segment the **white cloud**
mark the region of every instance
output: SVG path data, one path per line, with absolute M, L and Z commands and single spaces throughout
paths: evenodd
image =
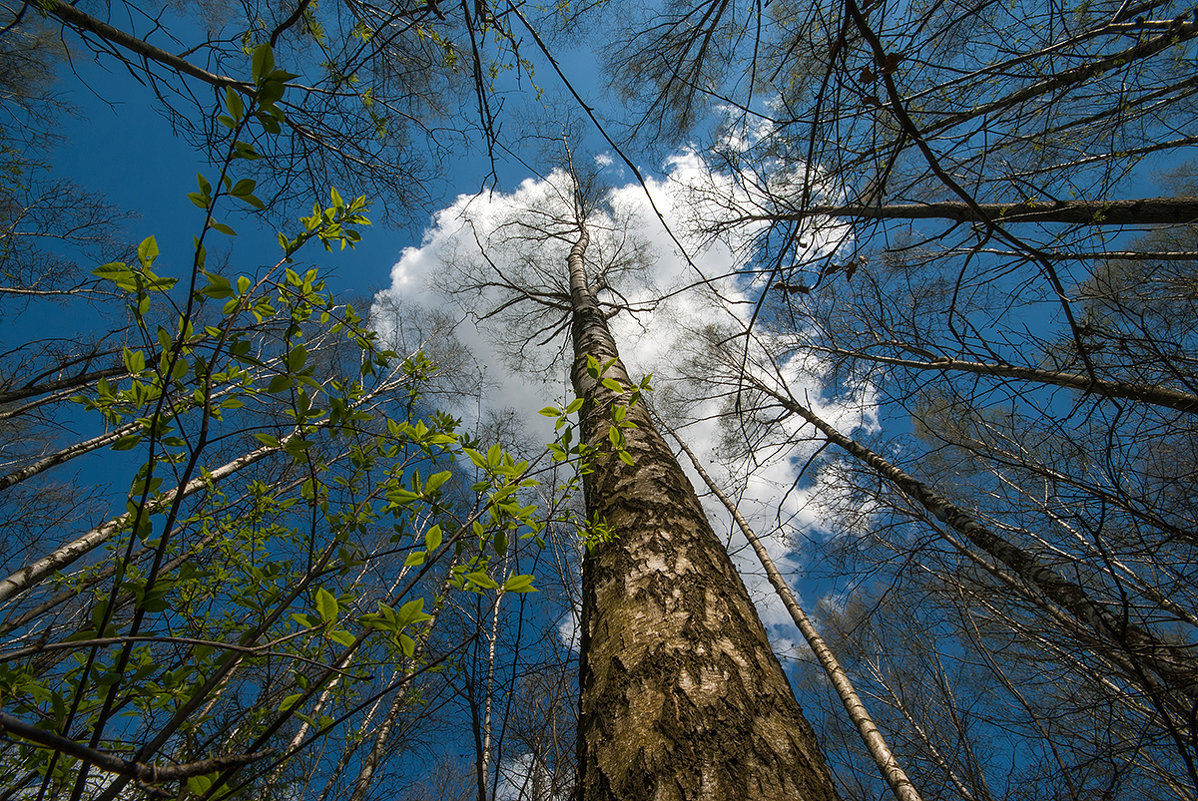
M 557 626 L 557 631 L 560 641 L 576 654 L 580 649 L 580 610 L 572 605 L 568 612 L 559 619 Z
M 530 434 L 545 443 L 554 437 L 549 419 L 536 415 L 536 409 L 568 398 L 567 363 L 563 358 L 566 333 L 529 313 L 538 307 L 528 301 L 491 320 L 479 319 L 499 301 L 494 292 L 464 293 L 465 284 L 502 272 L 509 276 L 522 275 L 551 289 L 565 289 L 565 256 L 571 243 L 568 227 L 554 225 L 547 211 L 572 196 L 569 177 L 557 171 L 543 180 L 526 180 L 513 192 L 461 197 L 435 216 L 419 248 L 406 248 L 392 270 L 390 295 L 449 309 L 460 321 L 456 335 L 486 367 L 486 405 L 513 407 L 528 420 Z M 714 238 L 698 225 L 703 219 L 728 218 L 760 203 L 726 176 L 712 171 L 694 152 L 677 154 L 667 165 L 667 175 L 614 188 L 607 197 L 612 215 L 597 215 L 589 221 L 592 257 L 609 258 L 628 252 L 623 227 L 634 233 L 637 245 L 653 255 L 645 271 L 620 286 L 635 313 L 617 315 L 610 324 L 633 379 L 652 372 L 661 395 L 682 379 L 694 332 L 714 322 L 743 328 L 752 312 L 751 285 L 737 270 L 761 226 L 744 225 Z M 819 525 L 819 507 L 812 489 L 794 488 L 798 469 L 819 445 L 796 421 L 779 422 L 753 459 L 725 471 L 710 469 L 724 487 L 735 487 L 741 511 L 766 540 L 768 550 L 784 575 L 797 575 L 803 570 L 790 534 Z M 734 559 L 779 650 L 793 650 L 795 632 L 787 612 L 768 585 L 754 555 L 717 501 L 706 504 L 717 532 L 726 533 Z M 681 433 L 700 458 L 709 460 L 722 436 L 717 418 L 722 399 L 683 398 L 689 423 Z M 844 431 L 877 423 L 862 410 L 869 388 L 848 402 L 812 401 L 815 412 Z M 819 399 L 822 368 L 817 362 L 789 360 L 779 370 L 794 392 Z M 834 230 L 808 243 L 808 255 L 832 249 L 841 235 Z M 564 642 L 575 633 L 577 623 L 569 613 L 558 624 Z M 455 412 L 469 416 L 482 404 L 472 398 Z M 511 241 L 536 229 L 539 239 Z M 683 458 L 701 495 L 706 490 Z M 511 342 L 532 337 L 523 349 L 514 349 Z M 600 155 L 596 164 L 611 164 L 610 157 Z M 488 243 L 485 255 L 478 243 Z
M 499 780 L 495 795 L 495 801 L 563 801 L 571 795 L 570 790 L 559 786 L 556 793 L 554 777 L 535 757 L 531 752 L 509 760 L 505 760 L 499 767 Z M 559 779 L 556 784 L 565 784 Z

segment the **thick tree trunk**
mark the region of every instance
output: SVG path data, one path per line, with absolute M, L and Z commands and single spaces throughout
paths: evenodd
M 585 488 L 588 515 L 612 528 L 616 540 L 596 545 L 584 558 L 578 801 L 671 801 L 726 800 L 833 801 L 836 795 L 813 733 L 803 716 L 744 587 L 673 454 L 654 429 L 642 404 L 626 414 L 637 427 L 624 430 L 633 467 L 618 459 L 608 440 L 612 408 L 628 401 L 587 372 L 588 356 L 603 364 L 617 358 L 602 377 L 631 385 L 585 275 L 581 258 L 588 241 L 584 230 L 570 254 L 575 359 L 572 377 L 577 395 L 585 400 L 581 424 L 584 441 L 598 448 Z
M 793 621 L 825 671 L 825 675 L 840 699 L 847 715 L 857 729 L 868 752 L 891 789 L 896 801 L 923 801 L 916 788 L 893 754 L 881 732 L 834 653 L 800 605 L 793 591 L 780 572 L 761 539 L 740 512 L 737 506 L 720 488 L 705 470 L 698 458 L 677 433 L 659 417 L 662 426 L 676 441 L 708 488 L 727 509 L 755 552 L 771 585 L 789 613 Z

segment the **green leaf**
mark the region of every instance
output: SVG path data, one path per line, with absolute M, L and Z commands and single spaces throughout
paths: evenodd
M 425 563 L 427 556 L 426 551 L 413 551 L 405 560 L 405 566 L 419 566 Z
M 634 460 L 627 450 L 621 450 L 617 452 L 618 457 L 625 463 L 630 466 L 635 466 Z
M 160 253 L 155 237 L 151 235 L 145 239 L 139 244 L 138 251 L 138 258 L 143 267 L 149 268 Z
M 218 274 L 205 272 L 204 274 L 210 283 L 199 291 L 201 294 L 216 299 L 221 299 L 231 297 L 235 294 L 228 279 Z
M 287 355 L 286 360 L 287 368 L 289 372 L 298 372 L 303 368 L 307 360 L 307 352 L 305 347 L 301 344 L 296 344 Z
M 577 412 L 583 406 L 584 400 L 581 398 L 576 398 L 566 407 L 565 412 L 567 414 L 572 414 Z
M 334 641 L 346 647 L 354 646 L 356 639 L 349 631 L 342 629 L 338 629 L 331 632 L 329 636 Z
M 232 86 L 227 86 L 225 90 L 225 104 L 227 109 L 232 117 L 237 120 L 241 119 L 244 113 L 244 105 L 240 95 Z
M 236 232 L 229 226 L 225 224 L 214 221 L 210 223 L 210 227 L 223 234 L 230 236 L 236 236 Z
M 125 263 L 117 262 L 111 262 L 100 266 L 91 272 L 94 276 L 111 280 L 116 280 L 120 277 L 132 274 Z
M 57 693 L 51 693 L 51 703 L 55 720 L 60 724 L 67 718 L 67 706 L 62 696 Z
M 330 593 L 323 588 L 318 588 L 315 596 L 316 607 L 322 619 L 326 623 L 330 623 L 336 621 L 339 611 L 339 606 L 336 598 Z
M 302 699 L 303 695 L 302 693 L 297 693 L 288 696 L 282 700 L 279 706 L 279 711 L 287 711 L 291 709 Z M 190 786 L 190 779 L 189 781 L 189 788 Z M 211 782 L 209 782 L 210 787 Z
M 283 446 L 283 450 L 297 460 L 301 458 L 306 451 L 310 448 L 312 443 L 299 437 L 291 437 Z
M 479 587 L 487 589 L 494 589 L 500 586 L 484 569 L 466 574 L 465 578 L 472 583 Z
M 425 534 L 425 542 L 427 551 L 431 553 L 439 547 L 443 539 L 443 533 L 439 525 L 435 525 Z
M 258 94 L 258 101 L 263 110 L 278 111 L 272 107 L 284 94 L 286 87 L 284 83 L 272 79 L 268 79 L 262 82 Z M 261 113 L 258 119 L 262 119 Z
M 403 652 L 408 658 L 412 658 L 415 653 L 415 641 L 409 636 L 405 634 L 401 634 L 399 640 Z
M 548 406 L 539 410 L 538 414 L 549 417 L 553 417 L 555 418 L 561 416 L 561 411 L 558 407 L 552 406 Z
M 538 591 L 532 584 L 535 576 L 531 574 L 512 575 L 503 583 L 503 590 L 506 592 L 521 593 Z
M 268 77 L 274 68 L 274 62 L 273 49 L 269 43 L 263 43 L 255 48 L 252 54 L 252 78 L 256 83 L 260 83 Z
M 278 438 L 272 435 L 264 433 L 255 433 L 254 436 L 260 442 L 270 447 L 279 447 L 279 442 Z
M 249 160 L 255 160 L 261 157 L 251 144 L 237 140 L 234 145 L 234 157 Z
M 604 378 L 602 381 L 603 386 L 612 391 L 618 393 L 623 392 L 623 387 L 619 382 L 614 379 L 608 378 Z
M 316 628 L 321 625 L 320 621 L 312 615 L 306 614 L 292 613 L 291 618 L 304 629 Z
M 429 476 L 424 485 L 424 493 L 428 495 L 436 491 L 452 477 L 451 471 L 443 471 Z
M 142 434 L 128 434 L 117 439 L 115 443 L 111 446 L 111 449 L 120 451 L 133 449 L 142 441 Z
M 247 195 L 236 196 L 242 201 L 256 209 L 261 210 L 265 208 L 265 204 L 257 197 L 251 194 L 245 194 Z
M 187 777 L 187 788 L 191 794 L 197 797 L 204 797 L 214 784 L 216 773 Z M 293 696 L 283 701 L 285 703 L 293 698 L 298 699 L 299 696 Z
M 396 614 L 396 620 L 400 630 L 412 624 L 432 619 L 432 615 L 427 614 L 423 612 L 424 597 L 420 597 L 407 602 L 403 604 Z
M 130 373 L 135 374 L 139 373 L 145 369 L 146 362 L 144 351 L 130 351 L 127 347 L 123 351 L 123 358 L 125 367 Z
M 251 194 L 256 186 L 256 181 L 249 179 L 242 179 L 237 181 L 231 189 L 231 194 L 238 197 L 246 196 Z

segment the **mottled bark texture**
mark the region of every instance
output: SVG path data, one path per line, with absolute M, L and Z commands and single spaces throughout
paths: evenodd
M 625 430 L 626 448 L 636 463 L 629 467 L 614 454 L 608 438 L 611 405 L 627 403 L 627 396 L 605 387 L 586 371 L 589 356 L 604 364 L 619 355 L 583 272 L 582 255 L 588 241 L 584 232 L 570 254 L 575 360 L 572 376 L 576 393 L 584 399 L 581 426 L 584 440 L 599 449 L 584 485 L 588 514 L 610 526 L 618 538 L 593 548 L 584 559 L 582 623 L 578 801 L 730 801 L 834 801 L 835 792 L 811 727 L 805 720 L 742 583 L 681 468 L 641 405 L 627 413 L 637 427 Z M 631 386 L 623 365 L 617 360 L 602 376 Z

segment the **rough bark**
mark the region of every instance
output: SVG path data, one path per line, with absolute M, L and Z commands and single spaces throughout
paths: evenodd
M 897 801 L 923 801 L 917 789 L 899 763 L 836 656 L 800 605 L 792 589 L 780 572 L 761 539 L 751 527 L 736 505 L 721 489 L 705 470 L 698 458 L 677 433 L 661 420 L 663 426 L 689 458 L 694 468 L 710 490 L 727 509 L 753 549 L 772 586 L 786 608 L 796 626 L 819 661 L 830 683 L 840 699 L 847 715 L 857 729 L 862 741 L 882 776 L 886 781 Z
M 602 377 L 631 384 L 585 277 L 581 258 L 588 241 L 584 230 L 570 254 L 575 359 L 572 377 L 577 395 L 584 399 L 581 426 L 584 440 L 597 448 L 592 471 L 584 479 L 588 515 L 606 523 L 616 534 L 616 540 L 595 546 L 584 558 L 577 801 L 658 801 L 739 800 L 834 801 L 836 795 L 813 732 L 803 716 L 744 587 L 678 463 L 640 404 L 627 413 L 637 428 L 625 429 L 626 448 L 636 464 L 628 466 L 617 457 L 609 444 L 610 408 L 628 398 L 597 381 L 586 369 L 589 356 L 603 364 L 617 359 Z

